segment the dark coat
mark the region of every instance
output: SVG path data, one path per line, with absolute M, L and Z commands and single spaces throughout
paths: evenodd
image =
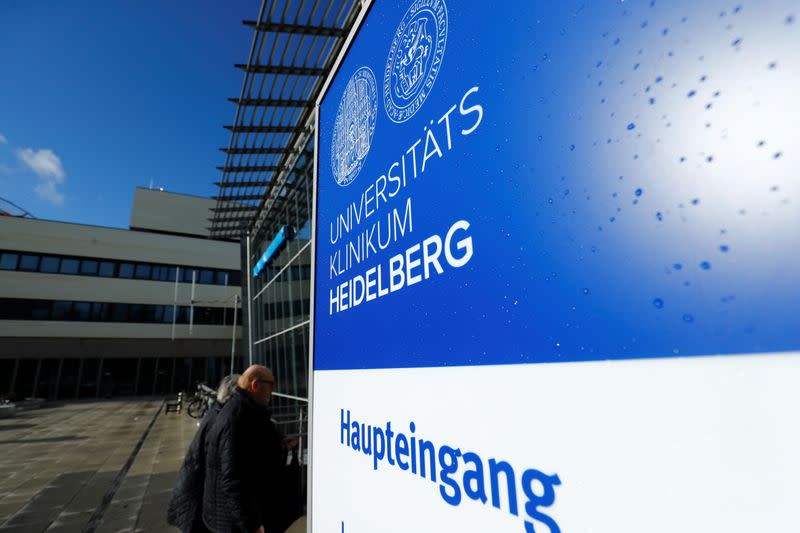
M 205 415 L 188 449 L 187 453 L 179 471 L 169 502 L 167 514 L 167 522 L 178 528 L 184 533 L 194 533 L 206 531 L 203 525 L 201 513 L 203 496 L 205 473 L 205 438 L 207 431 L 223 407 L 215 401 Z
M 206 465 L 202 517 L 205 524 L 211 531 L 220 533 L 239 532 L 251 533 L 263 524 L 266 532 L 280 531 L 280 479 L 283 458 L 281 437 L 270 419 L 268 410 L 254 401 L 245 390 L 237 388 L 230 400 L 224 406 L 207 433 L 205 439 Z

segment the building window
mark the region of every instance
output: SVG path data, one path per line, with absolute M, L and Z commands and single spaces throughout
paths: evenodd
M 115 271 L 115 266 L 116 266 L 114 262 L 104 261 L 99 264 L 99 275 L 102 277 L 114 277 Z
M 51 307 L 50 302 L 44 301 L 35 301 L 30 303 L 29 308 L 25 310 L 28 311 L 28 315 L 34 320 L 49 320 L 51 315 Z M 26 317 L 19 317 L 24 319 Z
M 60 272 L 64 274 L 78 274 L 80 263 L 80 261 L 76 259 L 71 259 L 65 258 L 61 260 Z
M 72 310 L 72 319 L 79 321 L 90 321 L 90 316 L 92 304 L 88 302 L 74 302 Z
M 134 265 L 131 263 L 119 263 L 119 277 L 122 278 L 129 278 L 127 279 L 133 278 L 134 274 Z
M 16 270 L 17 266 L 18 259 L 18 255 L 13 253 L 2 253 L 0 256 L 0 270 Z
M 193 280 L 193 276 L 195 276 L 196 270 L 191 268 L 187 268 L 182 270 L 182 274 L 183 278 L 182 281 L 186 283 L 191 283 Z M 195 279 L 196 281 L 196 276 Z
M 151 266 L 148 264 L 137 264 L 135 270 L 135 279 L 146 280 L 150 279 L 151 275 Z
M 71 319 L 71 315 L 72 301 L 54 301 L 52 309 L 52 320 L 63 321 Z
M 33 272 L 38 270 L 39 260 L 39 256 L 35 255 L 24 254 L 20 257 L 19 264 L 19 270 Z
M 111 312 L 111 321 L 116 322 L 128 322 L 128 304 L 113 304 Z
M 200 270 L 198 277 L 197 282 L 203 284 L 214 284 L 214 273 L 210 270 Z
M 108 303 L 93 303 L 90 318 L 91 321 L 109 321 L 110 317 L 110 311 Z
M 54 255 L 44 255 L 6 251 L 0 251 L 0 270 L 19 270 L 31 272 L 54 273 L 103 277 L 174 282 L 179 268 L 180 272 L 179 281 L 191 284 L 193 273 L 195 277 L 194 282 L 199 284 L 237 287 L 241 285 L 240 272 L 195 267 L 179 267 L 159 264 L 121 262 L 96 258 L 78 257 L 62 257 Z
M 91 276 L 97 275 L 98 269 L 98 262 L 94 260 L 82 260 L 80 264 L 80 274 L 83 275 L 93 275 Z
M 60 259 L 59 257 L 49 256 L 45 256 L 41 258 L 39 271 L 45 273 L 57 273 L 59 269 Z

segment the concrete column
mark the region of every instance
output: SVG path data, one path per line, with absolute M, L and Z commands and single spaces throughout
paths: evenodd
M 98 370 L 96 380 L 96 389 L 95 398 L 98 398 L 101 389 L 102 375 L 104 358 L 99 358 Z
M 82 381 L 83 365 L 84 358 L 80 357 L 79 360 L 79 366 L 77 374 L 77 379 L 74 398 L 76 399 L 79 398 L 80 393 L 80 389 Z
M 34 382 L 32 391 L 31 396 L 35 398 L 37 394 L 38 385 L 39 381 L 39 376 L 41 368 L 42 360 L 40 357 L 37 361 L 37 365 L 36 369 Z
M 62 357 L 59 361 L 59 363 L 55 387 L 55 394 L 53 398 L 58 399 L 59 394 L 60 390 L 60 380 L 61 380 L 64 358 Z
M 13 392 L 15 391 L 16 381 L 20 360 L 18 357 L 15 361 L 14 367 L 12 373 L 11 384 L 10 382 L 9 392 Z
M 158 376 L 159 368 L 160 357 L 155 357 L 154 373 L 152 385 L 151 394 L 156 395 L 157 393 Z
M 139 389 L 139 382 L 140 376 L 141 362 L 142 358 L 140 357 L 138 358 L 137 359 L 137 364 L 135 381 L 134 390 L 134 395 L 138 395 Z

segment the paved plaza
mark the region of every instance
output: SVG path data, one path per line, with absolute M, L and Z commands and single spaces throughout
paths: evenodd
M 196 430 L 196 421 L 184 414 L 164 414 L 161 410 L 162 399 L 148 400 L 75 403 L 16 413 L 16 417 L 0 420 L 0 532 L 67 532 L 178 531 L 166 525 L 165 519 L 168 497 L 186 449 Z

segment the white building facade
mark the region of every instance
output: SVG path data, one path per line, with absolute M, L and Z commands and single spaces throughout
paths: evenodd
M 240 321 L 240 252 L 238 243 L 209 239 L 206 227 L 214 201 L 159 191 L 136 189 L 129 230 L 117 229 L 5 216 L 0 218 L 0 395 L 62 399 L 163 394 L 192 389 L 197 380 L 213 384 L 230 371 L 232 346 L 240 356 Z

